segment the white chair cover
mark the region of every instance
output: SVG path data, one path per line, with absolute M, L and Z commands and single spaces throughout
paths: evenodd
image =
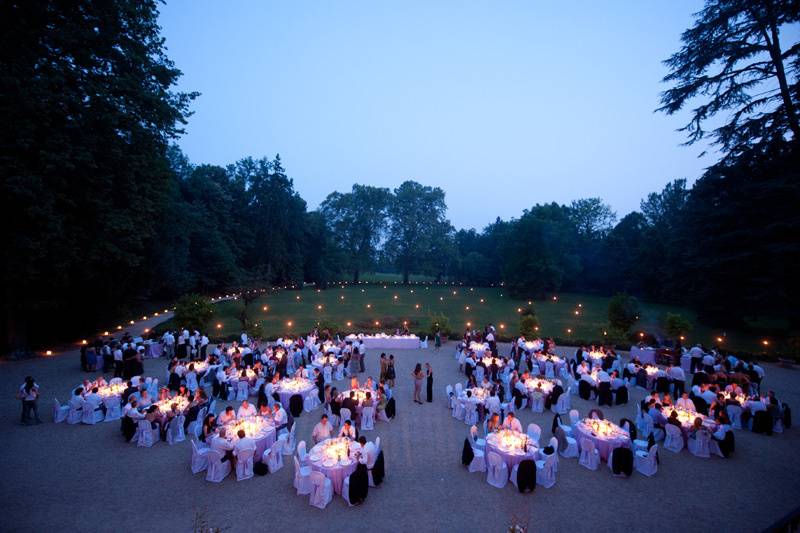
M 600 459 L 599 452 L 596 448 L 592 440 L 585 437 L 581 439 L 580 448 L 579 464 L 591 470 L 595 470 L 599 467 Z
M 637 451 L 634 455 L 634 468 L 645 476 L 652 476 L 656 473 L 658 468 L 657 461 L 657 457 L 658 445 L 655 445 L 650 448 L 649 452 L 645 451 Z
M 578 444 L 576 439 L 568 436 L 566 436 L 567 446 L 564 450 L 559 452 L 560 455 L 565 458 L 575 458 L 579 456 L 579 449 Z
M 697 457 L 706 458 L 710 458 L 710 451 L 709 442 L 711 439 L 711 435 L 706 429 L 700 429 L 694 438 L 690 437 L 688 440 L 688 448 L 691 453 Z
M 544 397 L 542 393 L 538 391 L 534 391 L 531 395 L 531 410 L 536 413 L 544 413 Z
M 185 419 L 185 415 L 178 415 L 173 418 L 168 425 L 166 433 L 167 433 L 167 442 L 171 445 L 178 442 L 182 442 L 186 440 L 184 429 Z
M 82 424 L 88 424 L 93 425 L 98 422 L 103 420 L 103 413 L 99 407 L 97 408 L 91 403 L 85 400 L 82 402 L 81 413 L 82 413 L 81 420 Z
M 556 476 L 557 454 L 555 452 L 544 460 L 536 461 L 537 472 L 536 473 L 536 483 L 546 488 L 552 487 L 556 482 Z
M 117 397 L 107 397 L 103 399 L 103 402 L 106 407 L 106 414 L 104 420 L 106 422 L 118 420 L 121 418 L 121 410 L 120 399 Z
M 485 457 L 485 453 L 483 450 L 473 447 L 474 457 L 468 468 L 469 473 L 480 472 L 486 472 L 487 468 Z
M 341 408 L 340 411 L 341 426 L 339 427 L 343 426 L 345 421 L 350 420 L 351 420 L 352 423 L 352 417 L 350 409 L 346 408 Z
M 565 392 L 560 395 L 556 403 L 551 406 L 551 412 L 558 414 L 566 414 L 570 408 L 570 396 L 568 392 Z
M 684 442 L 681 429 L 672 424 L 665 424 L 665 439 L 663 444 L 664 448 L 675 453 L 681 452 L 684 447 Z
M 146 420 L 142 419 L 138 421 L 137 428 L 137 433 L 138 437 L 137 442 L 137 446 L 142 447 L 152 447 L 159 439 L 159 432 L 158 428 L 152 428 L 151 423 Z
M 191 469 L 193 474 L 206 470 L 208 467 L 208 458 L 207 454 L 211 451 L 210 448 L 198 448 L 196 441 L 191 439 L 192 450 L 191 465 Z
M 361 431 L 367 431 L 374 430 L 375 408 L 374 406 L 363 407 L 361 418 Z
M 242 401 L 247 399 L 249 395 L 249 383 L 245 380 L 241 380 L 243 381 L 239 381 L 237 385 L 236 398 L 237 401 Z
M 427 349 L 428 347 L 428 336 L 426 335 L 424 339 L 420 341 L 420 349 Z
M 261 460 L 267 464 L 269 472 L 273 473 L 279 470 L 283 467 L 283 460 L 282 451 L 284 440 L 278 438 L 269 449 L 265 451 L 263 459 Z
M 477 424 L 478 420 L 477 405 L 471 401 L 467 400 L 464 403 L 465 411 L 464 415 L 464 419 L 465 424 L 470 425 Z
M 487 471 L 487 483 L 498 488 L 503 488 L 507 484 L 509 477 L 508 467 L 501 457 L 496 452 L 489 452 L 487 456 L 488 460 Z
M 295 422 L 292 427 L 288 434 L 284 434 L 285 436 L 285 440 L 283 448 L 283 455 L 292 455 L 295 453 L 296 445 L 296 431 L 297 425 Z
M 218 483 L 224 480 L 231 473 L 231 462 L 229 461 L 221 462 L 222 456 L 217 450 L 208 449 L 210 450 L 205 454 L 208 462 L 206 481 Z
M 310 466 L 301 466 L 301 464 L 297 457 L 293 457 L 293 461 L 295 469 L 295 472 L 293 485 L 297 492 L 297 495 L 302 495 L 311 494 L 313 490 L 313 485 L 311 480 L 312 470 Z
M 237 481 L 253 478 L 254 474 L 253 469 L 255 448 L 251 449 L 243 449 L 238 451 L 236 465 L 236 475 Z
M 323 367 L 323 372 L 324 384 L 327 385 L 331 384 L 333 381 L 333 376 L 332 367 L 328 366 L 324 366 L 326 367 Z
M 727 414 L 730 420 L 732 427 L 736 429 L 742 429 L 742 424 L 741 420 L 742 412 L 742 408 L 737 405 L 728 405 L 726 408 Z
M 448 403 L 448 407 L 452 410 L 454 402 L 453 389 L 452 385 L 447 385 L 446 388 L 446 396 Z
M 533 443 L 538 446 L 540 437 L 542 431 L 540 426 L 534 423 L 528 424 L 526 432 L 528 436 Z
M 61 405 L 57 398 L 54 398 L 54 405 L 53 418 L 55 423 L 60 423 L 66 420 L 70 410 L 69 405 Z
M 77 424 L 81 422 L 82 414 L 82 399 L 80 402 L 76 401 L 70 401 L 69 408 L 66 420 L 67 424 Z

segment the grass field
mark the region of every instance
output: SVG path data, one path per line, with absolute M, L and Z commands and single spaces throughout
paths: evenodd
M 528 300 L 512 299 L 499 288 L 481 288 L 414 284 L 407 286 L 388 282 L 384 285 L 340 286 L 320 291 L 313 289 L 279 291 L 259 297 L 250 307 L 250 317 L 260 324 L 266 336 L 273 338 L 282 335 L 294 336 L 308 331 L 318 324 L 330 324 L 345 332 L 389 332 L 406 322 L 412 332 L 426 332 L 430 326 L 430 314 L 442 313 L 448 317 L 453 334 L 459 337 L 468 323 L 479 329 L 489 322 L 496 324 L 504 336 L 515 336 L 519 330 L 519 309 L 528 306 Z M 607 324 L 608 297 L 563 293 L 554 300 L 531 301 L 539 319 L 541 335 L 561 339 L 562 343 L 573 341 L 600 341 Z M 732 350 L 757 352 L 763 349 L 758 338 L 735 331 L 715 330 L 698 323 L 694 312 L 678 307 L 642 302 L 640 320 L 633 329 L 653 334 L 660 332 L 662 319 L 666 312 L 678 312 L 688 318 L 694 325 L 685 342 L 713 345 L 718 337 L 724 337 L 724 346 Z M 216 304 L 212 328 L 220 338 L 239 334 L 241 326 L 237 317 L 243 307 L 242 300 L 231 300 Z

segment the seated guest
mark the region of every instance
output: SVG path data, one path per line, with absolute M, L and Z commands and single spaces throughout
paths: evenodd
M 660 403 L 655 403 L 651 408 L 648 413 L 651 417 L 655 427 L 663 428 L 667 421 L 666 418 L 662 412 L 662 407 Z
M 691 428 L 690 427 L 689 434 L 690 438 L 696 438 L 696 436 L 697 432 L 701 430 L 703 428 L 702 419 L 701 417 L 696 417 Z
M 255 416 L 256 412 L 254 407 L 246 400 L 243 400 L 237 412 L 237 418 L 240 419 Z
M 500 412 L 501 408 L 501 404 L 500 400 L 496 395 L 494 390 L 492 390 L 489 397 L 485 401 L 485 406 L 486 410 L 490 413 L 496 413 Z
M 186 414 L 184 424 L 184 430 L 187 430 L 190 423 L 197 420 L 200 410 L 208 404 L 207 395 L 203 389 L 198 389 L 195 394 L 193 401 L 191 402 Z
M 236 420 L 236 416 L 234 410 L 232 406 L 227 406 L 224 412 L 220 414 L 217 420 L 218 425 L 223 426 L 233 422 Z
M 731 426 L 729 418 L 725 412 L 721 412 L 719 416 L 716 419 L 718 426 L 717 430 L 712 434 L 712 438 L 718 441 L 723 441 L 727 432 L 731 430 Z
M 257 416 L 268 418 L 272 419 L 272 410 L 265 401 L 264 403 L 259 403 L 257 411 Z
M 673 404 L 672 398 L 670 394 L 666 393 L 662 401 L 662 406 L 667 407 L 671 407 Z
M 312 434 L 312 441 L 316 444 L 327 439 L 331 437 L 333 432 L 333 426 L 329 423 L 327 415 L 323 414 L 321 417 L 320 422 L 317 423 L 313 429 Z
M 499 414 L 493 414 L 487 422 L 486 430 L 488 434 L 489 433 L 496 431 L 501 428 L 500 418 Z
M 345 408 L 350 410 L 351 414 L 354 414 L 356 411 L 357 403 L 355 399 L 355 391 L 351 390 L 348 397 L 344 398 L 341 403 L 341 408 Z
M 78 387 L 73 391 L 73 395 L 70 399 L 69 403 L 71 408 L 75 410 L 81 410 L 82 406 L 84 389 L 82 387 Z
M 205 443 L 210 444 L 210 440 L 215 433 L 216 429 L 216 416 L 212 413 L 207 415 L 203 421 L 203 426 L 199 438 L 200 441 Z
M 375 454 L 376 449 L 374 443 L 368 442 L 364 436 L 360 436 L 358 441 L 362 449 L 357 452 L 358 459 L 360 464 L 368 465 L 372 456 Z
M 350 420 L 346 420 L 343 425 L 338 435 L 340 437 L 344 437 L 352 439 L 350 440 L 355 440 L 356 434 L 355 428 L 352 427 Z
M 273 409 L 273 422 L 275 426 L 277 431 L 279 431 L 287 427 L 288 423 L 288 416 L 285 410 L 280 402 L 275 402 Z
M 678 408 L 694 412 L 697 411 L 693 402 L 689 397 L 688 393 L 683 393 L 680 399 L 677 400 L 676 405 Z
M 522 432 L 522 426 L 519 420 L 515 417 L 513 412 L 509 412 L 505 419 L 503 423 L 503 428 L 508 429 L 519 432 Z
M 677 411 L 673 410 L 672 410 L 666 422 L 667 424 L 671 424 L 676 426 L 680 428 L 682 425 L 678 417 L 678 415 Z
M 233 454 L 234 445 L 226 438 L 226 428 L 222 426 L 219 430 L 218 435 L 211 439 L 210 448 L 218 452 L 222 455 L 222 462 L 230 460 L 233 466 L 235 460 Z
M 160 428 L 160 425 L 162 418 L 161 414 L 157 406 L 151 405 L 147 410 L 144 419 L 151 423 L 151 426 L 153 429 Z
M 106 411 L 106 407 L 101 396 L 98 393 L 99 390 L 98 387 L 94 387 L 89 394 L 85 395 L 85 400 L 91 404 L 93 409 L 96 410 L 100 409 L 105 416 Z
M 256 450 L 256 445 L 254 439 L 247 437 L 244 429 L 240 429 L 237 433 L 238 439 L 239 439 L 233 447 L 234 455 L 238 456 L 241 451 L 250 450 Z
M 376 406 L 376 414 L 380 414 L 381 412 L 385 411 L 388 400 L 387 396 L 384 389 L 381 384 L 378 391 L 379 395 L 378 396 L 378 402 Z
M 376 405 L 372 397 L 372 393 L 368 391 L 365 395 L 365 398 L 362 402 L 362 407 L 368 407 Z

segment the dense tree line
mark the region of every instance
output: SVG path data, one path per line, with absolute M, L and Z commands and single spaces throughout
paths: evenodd
M 727 121 L 709 134 L 723 155 L 690 189 L 682 178 L 643 199 L 639 210 L 619 218 L 600 198 L 579 199 L 568 205 L 536 204 L 511 220 L 497 220 L 482 230 L 455 230 L 446 217 L 445 191 L 407 180 L 393 190 L 357 184 L 348 192 L 333 192 L 311 212 L 276 155 L 272 160 L 247 158 L 225 167 L 191 163 L 172 142 L 181 134 L 194 94 L 173 89 L 180 73 L 165 54 L 155 0 L 81 1 L 81 10 L 58 2 L 1 2 L 0 11 L 0 168 L 7 237 L 3 282 L 7 350 L 42 341 L 45 334 L 62 337 L 108 324 L 142 300 L 171 300 L 190 291 L 209 293 L 282 284 L 325 283 L 379 268 L 400 272 L 406 281 L 413 272 L 476 285 L 504 283 L 513 296 L 539 296 L 557 291 L 626 292 L 646 298 L 691 304 L 708 316 L 733 321 L 760 315 L 788 317 L 792 328 L 798 329 L 798 286 L 793 275 L 800 258 L 798 207 L 800 200 L 797 153 L 800 45 L 780 42 L 781 29 L 800 20 L 796 1 L 709 0 L 683 38 L 684 48 L 667 60 L 669 89 L 663 93 L 661 110 L 670 114 L 699 101 L 686 128 L 690 143 L 705 137 L 704 123 L 718 113 L 728 113 Z

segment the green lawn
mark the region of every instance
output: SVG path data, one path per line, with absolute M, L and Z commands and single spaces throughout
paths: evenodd
M 332 323 L 342 331 L 352 332 L 371 331 L 390 331 L 405 321 L 413 332 L 420 332 L 429 328 L 429 313 L 445 313 L 455 336 L 460 336 L 468 322 L 479 328 L 490 321 L 498 326 L 502 335 L 517 335 L 519 326 L 519 308 L 527 306 L 528 301 L 512 299 L 499 288 L 472 288 L 460 286 L 414 285 L 405 286 L 387 281 L 386 285 L 340 286 L 319 291 L 310 287 L 300 291 L 280 291 L 262 296 L 251 305 L 251 318 L 259 322 L 268 337 L 305 333 L 319 323 Z M 558 295 L 556 300 L 531 300 L 541 324 L 540 330 L 543 335 L 561 339 L 562 343 L 572 340 L 595 341 L 601 339 L 607 322 L 608 297 L 565 293 Z M 760 351 L 760 339 L 734 331 L 713 330 L 698 323 L 693 312 L 677 307 L 643 302 L 640 321 L 633 329 L 653 333 L 659 331 L 662 318 L 666 312 L 678 312 L 690 319 L 694 326 L 686 341 L 713 344 L 718 336 L 724 336 L 726 348 L 742 351 Z M 240 333 L 240 325 L 237 316 L 243 305 L 241 300 L 216 303 L 212 328 L 223 338 Z

